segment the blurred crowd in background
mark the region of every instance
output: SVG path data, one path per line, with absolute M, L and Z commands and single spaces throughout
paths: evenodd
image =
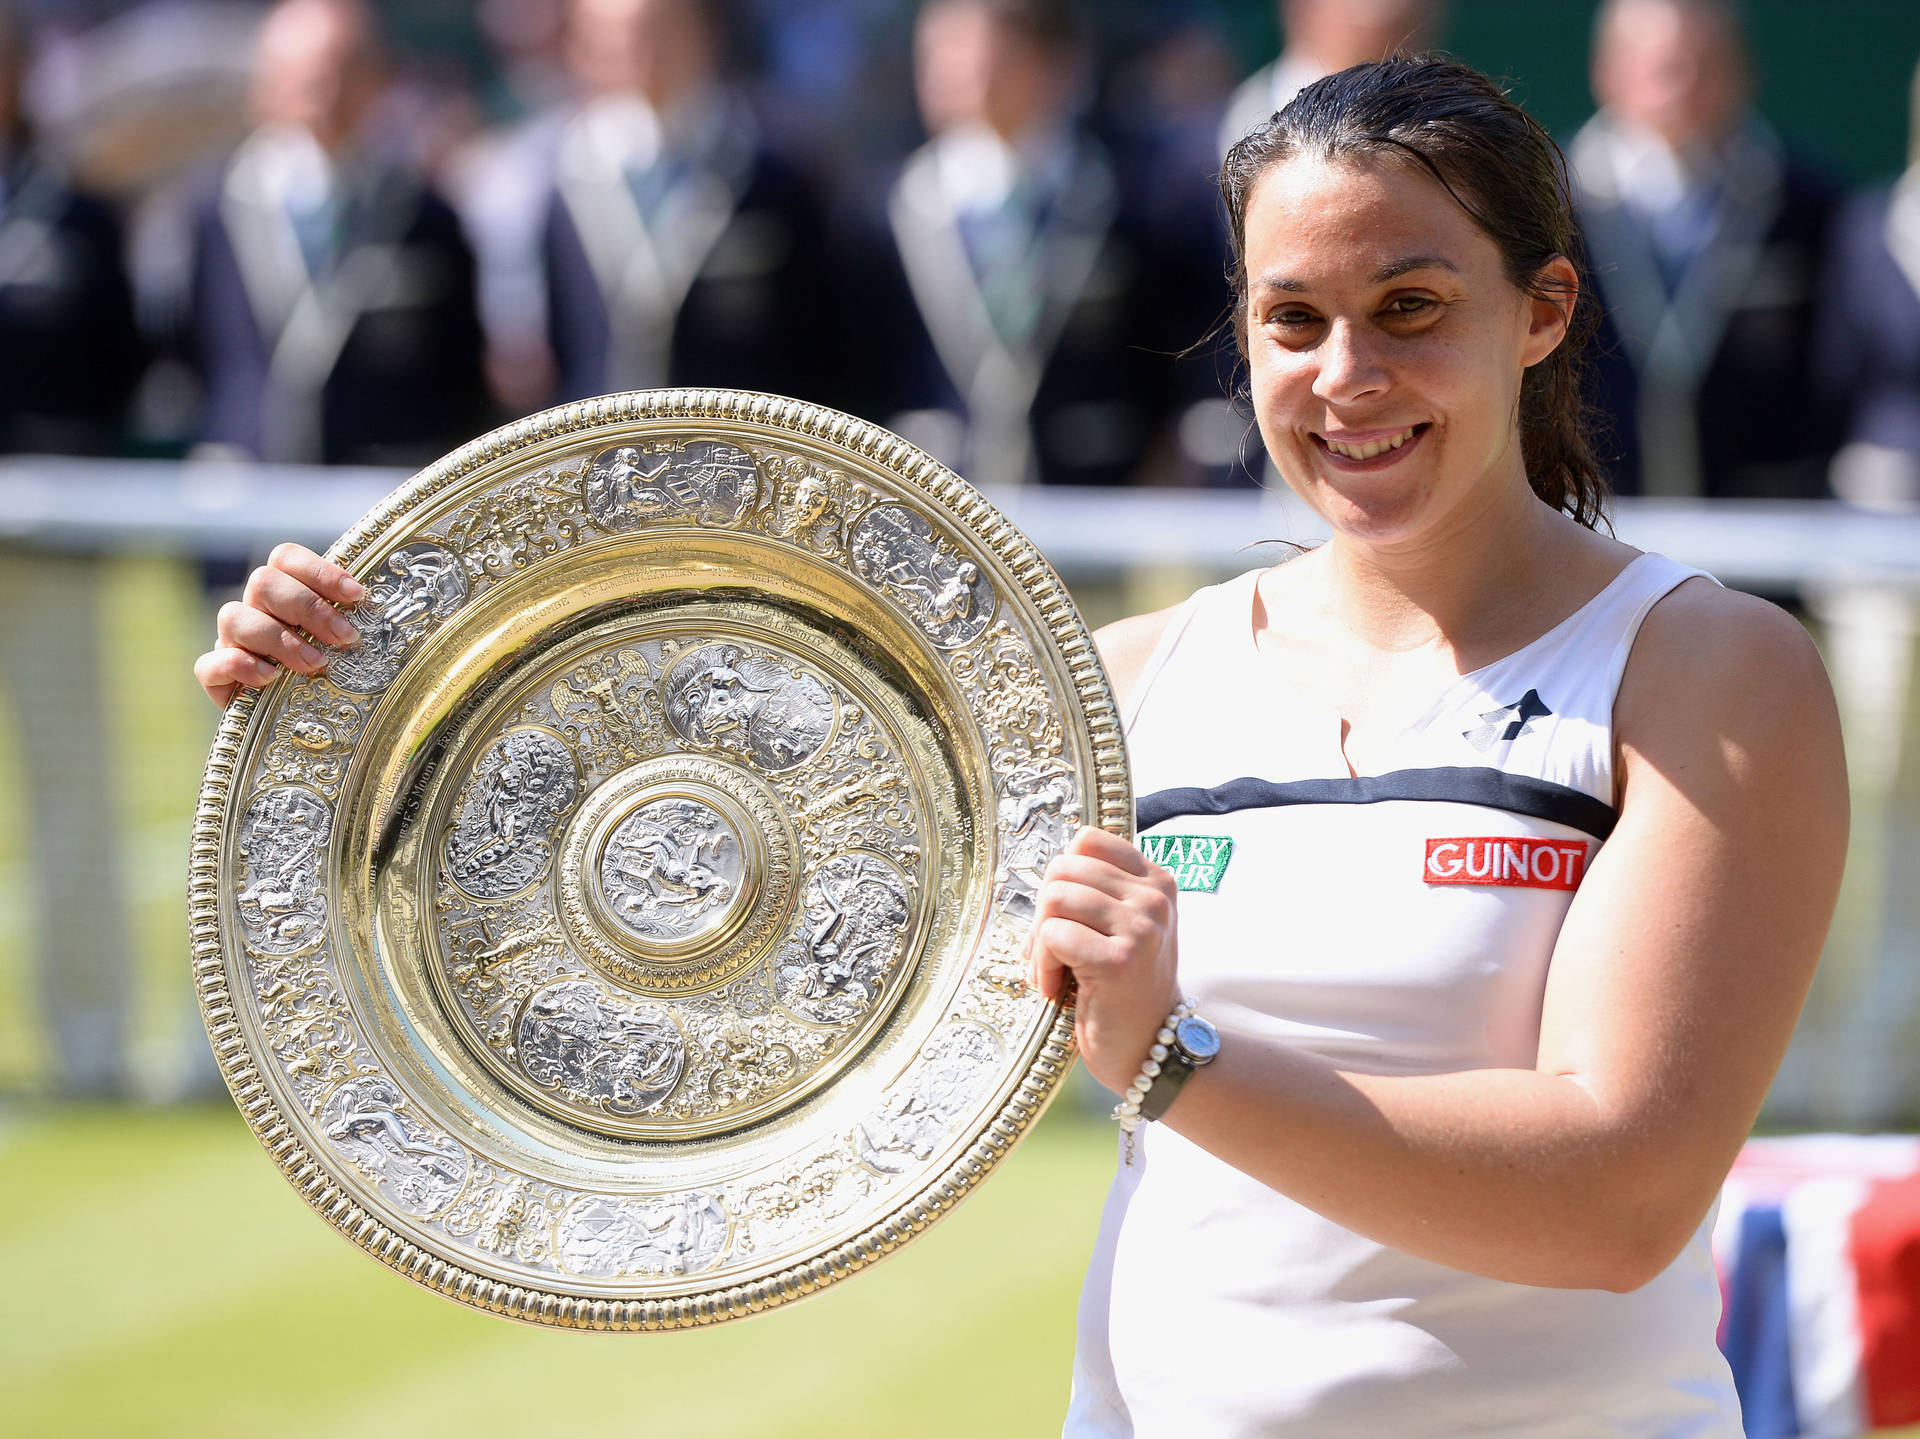
M 1860 187 L 1907 139 L 1859 132 L 1852 117 L 1906 110 L 1838 89 L 1820 100 L 1846 155 L 1773 125 L 1747 36 L 1765 20 L 1835 79 L 1909 73 L 1920 52 L 1920 11 L 1908 0 L 1815 7 L 1711 0 L 1080 0 L 281 0 L 15 0 L 0 12 L 0 452 L 301 464 L 419 466 L 499 423 L 569 399 L 656 385 L 761 389 L 833 405 L 902 433 L 977 483 L 1231 487 L 1273 482 L 1234 390 L 1239 364 L 1226 326 L 1225 226 L 1213 179 L 1226 148 L 1316 77 L 1397 50 L 1452 46 L 1497 24 L 1580 51 L 1589 85 L 1520 75 L 1518 95 L 1561 136 L 1607 321 L 1590 357 L 1589 386 L 1618 492 L 1699 500 L 1829 498 L 1890 510 L 1920 510 L 1920 103 L 1909 169 Z M 36 815 L 34 969 L 48 1037 L 47 1087 L 70 1094 L 126 1091 L 125 918 L 101 881 L 118 840 L 102 754 L 98 576 L 85 560 L 0 549 L 0 661 Z M 208 592 L 238 581 L 241 561 L 204 557 Z
M 1222 328 L 1224 231 L 1211 179 L 1226 146 L 1317 76 L 1397 49 L 1445 44 L 1462 0 L 1136 0 L 481 0 L 81 3 L 15 3 L 0 41 L 0 444 L 7 449 L 413 465 L 496 423 L 572 397 L 657 385 L 753 387 L 818 400 L 896 429 L 980 483 L 1257 484 L 1264 468 L 1229 400 L 1236 362 Z M 1592 386 L 1619 492 L 1710 497 L 1841 497 L 1894 506 L 1920 501 L 1920 167 L 1858 196 L 1765 120 L 1737 6 L 1727 0 L 1610 0 L 1565 8 L 1561 24 L 1591 25 L 1592 119 L 1565 135 L 1596 281 L 1611 318 L 1594 354 Z M 1279 34 L 1278 56 L 1245 78 L 1245 35 Z

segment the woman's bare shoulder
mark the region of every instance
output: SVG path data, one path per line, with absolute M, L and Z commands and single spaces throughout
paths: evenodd
M 1178 606 L 1173 606 L 1162 610 L 1128 617 L 1102 627 L 1092 636 L 1120 705 L 1126 704 Z
M 1669 771 L 1726 772 L 1753 780 L 1774 771 L 1775 783 L 1791 779 L 1822 796 L 1844 798 L 1845 784 L 1836 705 L 1824 666 L 1810 635 L 1792 615 L 1767 601 L 1697 579 L 1683 583 L 1651 609 L 1631 653 L 1615 704 L 1616 735 L 1625 753 L 1660 756 Z

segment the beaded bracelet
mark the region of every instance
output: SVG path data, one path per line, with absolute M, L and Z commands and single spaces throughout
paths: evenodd
M 1138 1074 L 1124 1094 L 1121 1102 L 1114 1110 L 1112 1116 L 1123 1130 L 1125 1162 L 1129 1167 L 1133 1164 L 1136 1131 L 1141 1121 L 1141 1108 L 1147 1093 L 1151 1089 L 1174 1040 L 1174 1027 L 1192 1014 L 1191 1000 L 1183 998 L 1158 1031 Z

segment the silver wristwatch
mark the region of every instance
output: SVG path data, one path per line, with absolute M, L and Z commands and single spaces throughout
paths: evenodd
M 1162 1117 L 1194 1070 L 1211 1062 L 1217 1056 L 1220 1046 L 1220 1035 L 1211 1023 L 1197 1015 L 1188 1014 L 1172 1027 L 1172 1041 L 1166 1044 L 1167 1056 L 1160 1063 L 1160 1071 L 1142 1099 L 1139 1113 L 1142 1119 L 1157 1120 Z

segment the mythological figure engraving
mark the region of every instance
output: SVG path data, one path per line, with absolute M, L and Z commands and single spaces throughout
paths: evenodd
M 609 835 L 599 868 L 599 888 L 611 911 L 628 930 L 645 940 L 681 942 L 711 931 L 724 920 L 742 884 L 744 865 L 740 842 L 726 818 L 703 801 L 671 795 L 642 805 L 618 824 Z
M 468 1172 L 468 1155 L 458 1143 L 404 1112 L 406 1101 L 385 1077 L 367 1074 L 348 1081 L 335 1090 L 321 1110 L 320 1121 L 323 1134 L 374 1179 L 381 1191 L 396 1205 L 414 1214 L 429 1215 L 445 1207 L 459 1193 Z
M 672 1019 L 660 1008 L 634 1006 L 610 996 L 591 980 L 569 978 L 531 994 L 516 1028 L 519 1065 L 535 1083 L 620 1115 L 643 1115 L 661 1106 L 680 1079 L 684 1060 L 684 1042 Z
M 332 811 L 318 795 L 300 786 L 284 785 L 260 792 L 250 804 L 240 828 L 241 887 L 237 896 L 240 923 L 248 948 L 260 954 L 282 956 L 300 954 L 318 945 L 326 935 L 327 901 L 322 882 L 322 867 L 332 823 Z
M 554 734 L 534 726 L 507 731 L 488 751 L 461 794 L 444 846 L 447 871 L 461 888 L 477 898 L 501 898 L 521 891 L 542 875 L 552 854 L 552 829 L 580 797 L 580 777 L 572 751 Z
M 596 454 L 582 487 L 587 510 L 602 528 L 621 532 L 657 521 L 690 519 L 716 526 L 736 526 L 759 500 L 759 476 L 752 456 L 738 446 L 724 441 L 696 440 L 622 446 Z
M 370 694 L 385 687 L 397 675 L 416 636 L 463 604 L 468 594 L 468 580 L 457 556 L 438 545 L 421 543 L 400 547 L 387 558 L 384 573 L 370 580 L 367 594 L 349 613 L 362 638 L 355 647 L 332 651 L 326 674 L 341 689 Z
M 551 1267 L 553 1228 L 570 1195 L 564 1190 L 481 1161 L 476 1163 L 468 1185 L 458 1200 L 441 1217 L 440 1222 L 449 1235 L 464 1239 L 485 1253 L 537 1267 Z
M 802 764 L 816 755 L 832 733 L 835 706 L 827 685 L 817 676 L 793 662 L 731 644 L 716 644 L 701 647 L 677 662 L 667 684 L 666 714 L 674 729 L 690 743 L 746 757 L 763 770 L 780 771 Z
M 910 916 L 907 880 L 891 862 L 869 852 L 834 855 L 810 878 L 802 894 L 806 928 L 800 940 L 783 951 L 776 975 L 776 991 L 781 1003 L 795 1015 L 816 1023 L 841 1023 L 859 1016 L 872 1006 L 897 958 L 902 937 Z
M 997 809 L 1002 850 L 998 878 L 997 900 L 1015 917 L 1030 920 L 1044 871 L 1053 858 L 1064 850 L 1079 819 L 1077 788 L 1069 765 L 1057 758 L 1046 758 L 1027 763 L 1008 774 L 1002 783 Z
M 854 568 L 863 578 L 901 605 L 937 645 L 951 647 L 968 643 L 984 629 L 994 613 L 994 591 L 977 566 L 959 553 L 947 538 L 937 535 L 926 516 L 897 504 L 882 504 L 868 511 L 855 527 L 850 545 Z
M 799 456 L 769 451 L 756 453 L 762 473 L 773 495 L 767 526 L 769 532 L 817 555 L 839 554 L 845 547 L 845 513 L 866 503 L 872 492 L 854 482 L 843 471 L 827 469 Z
M 915 1070 L 892 1091 L 879 1113 L 857 1125 L 851 1138 L 861 1162 L 881 1173 L 900 1173 L 931 1156 L 946 1142 L 959 1120 L 994 1080 L 1004 1048 L 993 1031 L 977 1024 L 958 1022 L 947 1025 L 928 1043 Z
M 730 1226 L 727 1213 L 715 1196 L 697 1190 L 653 1200 L 621 1199 L 599 1195 L 583 1196 L 568 1208 L 557 1225 L 558 1257 L 566 1268 L 583 1277 L 609 1279 L 638 1274 L 686 1275 L 713 1267 L 725 1249 Z
M 588 656 L 554 682 L 546 699 L 564 737 L 577 748 L 586 764 L 610 771 L 641 757 L 648 747 L 646 740 L 658 724 L 648 702 L 654 694 L 648 682 L 653 675 L 646 657 L 635 648 L 623 647 L 614 652 Z

